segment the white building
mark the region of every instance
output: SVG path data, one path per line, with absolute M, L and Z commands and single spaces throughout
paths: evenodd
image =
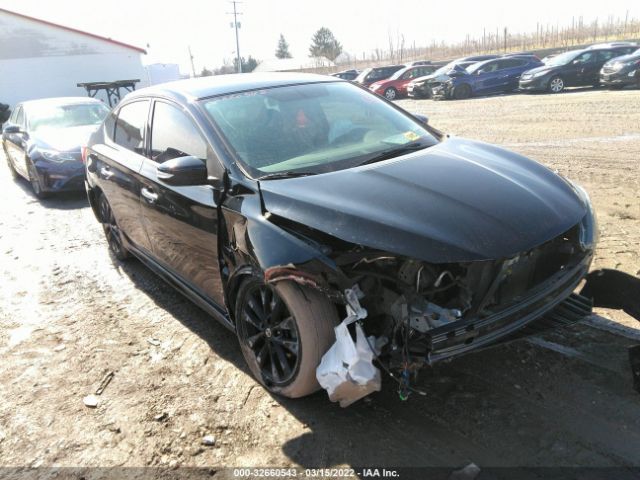
M 145 66 L 146 73 L 146 77 L 150 85 L 155 85 L 161 83 L 169 82 L 190 77 L 181 75 L 178 64 L 154 63 Z
M 12 106 L 21 101 L 32 99 L 60 96 L 87 96 L 85 89 L 77 86 L 78 83 L 139 79 L 136 89 L 149 85 L 147 73 L 143 67 L 141 57 L 146 51 L 140 48 L 90 33 L 59 25 L 13 12 L 0 8 L 0 103 L 7 103 Z M 106 95 L 102 91 L 96 96 L 106 101 Z

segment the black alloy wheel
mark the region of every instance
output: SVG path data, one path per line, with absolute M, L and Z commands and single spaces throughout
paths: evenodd
M 114 255 L 119 260 L 126 260 L 130 255 L 122 243 L 121 232 L 117 224 L 110 206 L 106 198 L 103 194 L 99 194 L 98 205 L 100 218 L 107 241 L 110 249 Z
M 279 387 L 287 385 L 295 376 L 299 367 L 300 353 L 299 335 L 296 323 L 287 306 L 277 293 L 269 286 L 263 283 L 255 282 L 244 294 L 239 312 L 240 316 L 238 324 L 240 341 L 252 354 L 259 369 L 260 376 L 268 387 Z

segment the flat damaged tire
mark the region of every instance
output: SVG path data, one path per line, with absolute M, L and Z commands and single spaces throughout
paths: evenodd
M 322 293 L 312 288 L 299 285 L 291 281 L 282 281 L 273 286 L 265 284 L 261 278 L 253 277 L 243 283 L 236 298 L 235 313 L 237 334 L 243 355 L 252 374 L 261 384 L 271 392 L 290 398 L 299 398 L 313 393 L 321 388 L 316 379 L 316 370 L 323 356 L 335 341 L 334 328 L 339 322 L 335 305 Z

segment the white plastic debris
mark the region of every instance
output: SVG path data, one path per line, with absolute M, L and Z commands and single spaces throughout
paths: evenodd
M 84 397 L 83 400 L 84 405 L 90 408 L 95 408 L 99 405 L 99 400 L 97 396 L 93 394 L 91 394 Z
M 379 369 L 373 365 L 373 353 L 361 326 L 356 323 L 356 341 L 354 342 L 347 326 L 358 318 L 350 315 L 339 325 L 335 327 L 336 341 L 324 355 L 316 371 L 316 376 L 321 386 L 327 390 L 330 401 L 339 402 L 341 407 L 346 407 L 374 391 L 381 391 L 381 377 Z M 370 342 L 374 343 L 376 338 L 370 337 Z
M 202 440 L 202 444 L 206 446 L 214 446 L 216 442 L 216 440 L 214 436 L 212 435 L 205 435 Z

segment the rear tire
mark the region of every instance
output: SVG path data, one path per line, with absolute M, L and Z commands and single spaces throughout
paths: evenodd
M 294 398 L 302 397 L 315 392 L 320 388 L 316 378 L 316 370 L 323 356 L 335 340 L 334 326 L 339 322 L 335 306 L 328 298 L 317 290 L 288 281 L 282 281 L 273 286 L 265 284 L 261 278 L 253 277 L 243 283 L 238 293 L 235 307 L 236 329 L 242 353 L 253 376 L 271 392 L 287 397 Z
M 100 193 L 98 197 L 98 205 L 99 217 L 110 249 L 114 256 L 120 261 L 124 261 L 130 258 L 130 253 L 124 246 L 122 240 L 121 232 L 117 224 L 110 206 L 104 194 Z
M 453 93 L 453 98 L 457 99 L 458 100 L 462 99 L 466 99 L 470 97 L 472 92 L 471 91 L 471 87 L 467 84 L 462 84 L 455 87 Z
M 547 89 L 549 93 L 556 94 L 560 93 L 564 90 L 565 86 L 564 81 L 561 76 L 556 76 L 551 78 L 547 87 Z

